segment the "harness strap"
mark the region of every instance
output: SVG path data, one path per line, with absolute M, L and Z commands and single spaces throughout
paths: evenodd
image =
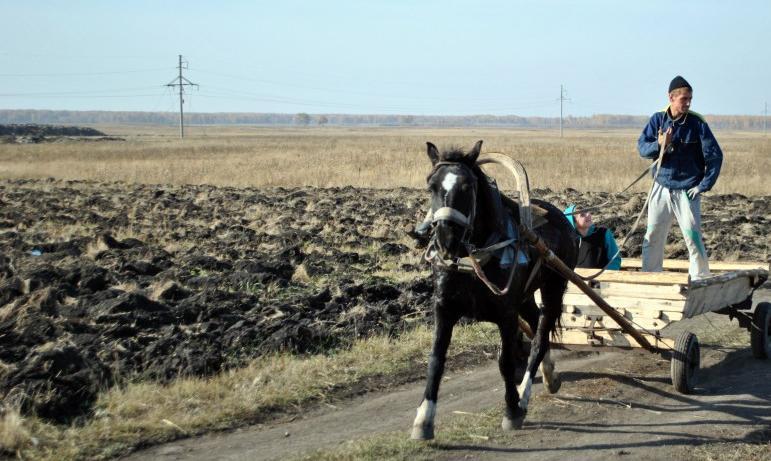
M 453 208 L 449 207 L 442 207 L 433 212 L 432 221 L 434 223 L 438 221 L 445 220 L 453 222 L 465 227 L 470 227 L 470 219 L 465 215 L 459 211 Z
M 508 239 L 486 247 L 472 250 L 472 254 L 475 256 L 487 253 L 492 253 L 502 248 L 504 248 L 517 241 L 516 237 L 511 239 Z
M 534 279 L 536 274 L 537 274 L 542 262 L 543 262 L 543 257 L 539 256 L 533 269 L 532 270 L 523 290 L 523 292 L 527 292 L 527 290 Z
M 504 288 L 501 289 L 497 287 L 487 278 L 477 260 L 473 257 L 469 258 L 477 278 L 483 282 L 491 291 L 494 295 L 503 296 L 508 292 L 512 282 L 518 265 L 516 264 L 512 264 L 508 280 Z M 519 252 L 519 245 L 517 245 L 516 251 Z

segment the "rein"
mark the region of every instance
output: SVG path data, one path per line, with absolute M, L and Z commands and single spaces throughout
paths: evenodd
M 502 296 L 508 293 L 510 287 L 513 280 L 517 265 L 515 261 L 511 266 L 511 268 L 507 282 L 504 288 L 500 289 L 493 284 L 486 276 L 482 268 L 476 258 L 471 253 L 472 249 L 469 248 L 470 255 L 469 259 L 475 274 L 479 280 L 483 282 L 490 290 L 494 295 Z M 518 242 L 515 248 L 515 255 L 519 253 L 520 247 Z M 505 241 L 506 242 L 511 243 L 514 239 Z

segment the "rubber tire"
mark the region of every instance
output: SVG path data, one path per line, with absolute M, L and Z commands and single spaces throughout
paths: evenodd
M 696 335 L 687 331 L 683 331 L 678 337 L 674 346 L 675 351 L 671 360 L 671 376 L 673 385 L 676 390 L 683 394 L 689 394 L 693 392 L 696 381 L 696 372 L 698 371 L 700 363 L 700 347 Z
M 771 341 L 768 336 L 771 330 L 771 303 L 765 302 L 761 302 L 756 307 L 754 311 L 752 323 L 750 327 L 751 347 L 753 356 L 758 359 L 766 359 L 771 358 Z

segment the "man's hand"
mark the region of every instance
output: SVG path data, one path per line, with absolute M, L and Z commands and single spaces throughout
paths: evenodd
M 659 146 L 664 146 L 664 147 L 668 146 L 671 142 L 672 136 L 673 131 L 671 126 L 667 129 L 666 133 L 661 131 L 663 130 L 659 129 L 658 134 L 658 142 Z
M 687 190 L 687 195 L 690 200 L 694 200 L 701 192 L 701 191 L 698 186 Z

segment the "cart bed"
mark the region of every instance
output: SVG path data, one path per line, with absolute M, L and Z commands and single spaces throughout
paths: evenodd
M 624 260 L 620 271 L 606 271 L 591 282 L 591 286 L 608 304 L 616 309 L 657 348 L 671 348 L 675 340 L 661 336 L 661 330 L 673 322 L 741 303 L 750 298 L 753 289 L 768 278 L 768 264 L 760 262 L 711 262 L 710 268 L 714 275 L 708 278 L 688 283 L 688 261 L 674 260 L 664 260 L 664 273 L 639 272 L 640 259 Z M 564 299 L 561 337 L 558 344 L 627 347 L 639 347 L 636 341 L 573 284 L 569 284 Z M 575 271 L 582 276 L 594 275 L 598 269 L 579 269 Z M 536 291 L 536 302 L 540 304 L 540 293 Z

